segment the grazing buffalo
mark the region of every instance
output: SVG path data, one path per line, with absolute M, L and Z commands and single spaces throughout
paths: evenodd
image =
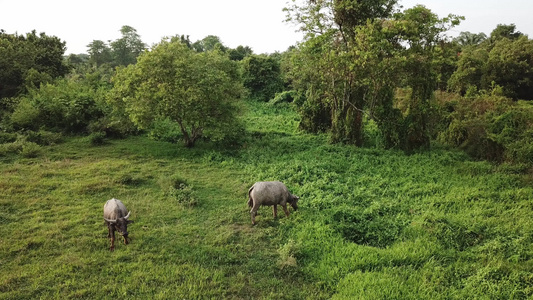
M 109 200 L 108 200 L 104 206 L 104 219 L 107 225 L 109 232 L 108 236 L 111 240 L 110 252 L 114 250 L 115 231 L 118 231 L 124 238 L 124 244 L 129 244 L 128 237 L 127 224 L 134 222 L 128 219 L 130 215 L 125 206 L 120 200 L 114 198 Z
M 267 181 L 265 182 L 257 182 L 249 189 L 248 194 L 249 198 L 248 202 L 248 206 L 251 207 L 251 216 L 252 224 L 255 225 L 255 217 L 260 206 L 273 206 L 273 215 L 275 219 L 277 216 L 277 204 L 282 206 L 287 217 L 290 215 L 287 209 L 287 203 L 289 203 L 296 211 L 298 207 L 297 204 L 299 197 L 291 194 L 286 186 L 282 182 L 276 181 Z

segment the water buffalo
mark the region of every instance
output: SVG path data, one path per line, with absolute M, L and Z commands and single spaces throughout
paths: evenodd
M 273 206 L 273 215 L 275 219 L 277 216 L 277 206 L 278 204 L 282 206 L 287 217 L 290 215 L 287 209 L 287 203 L 289 203 L 296 211 L 298 207 L 297 204 L 299 197 L 291 194 L 286 186 L 282 182 L 276 181 L 266 181 L 264 182 L 257 182 L 249 189 L 248 194 L 249 198 L 248 202 L 248 206 L 251 207 L 251 216 L 252 224 L 255 225 L 255 217 L 260 206 Z
M 128 237 L 127 224 L 134 222 L 128 219 L 130 215 L 125 206 L 120 200 L 114 198 L 109 200 L 108 200 L 104 206 L 104 219 L 107 225 L 109 232 L 108 236 L 111 240 L 110 252 L 114 250 L 115 231 L 118 231 L 124 238 L 124 244 L 129 244 Z

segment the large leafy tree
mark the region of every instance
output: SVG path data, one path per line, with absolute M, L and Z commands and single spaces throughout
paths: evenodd
M 134 64 L 136 62 L 136 58 L 146 49 L 145 43 L 141 40 L 140 36 L 134 28 L 125 24 L 120 30 L 122 37 L 110 43 L 112 55 L 114 60 L 117 65 L 121 65 L 126 66 L 130 64 Z
M 168 121 L 175 122 L 180 129 L 186 146 L 191 148 L 202 136 L 214 140 L 222 139 L 236 131 L 237 124 L 235 102 L 241 95 L 242 89 L 236 64 L 224 55 L 216 51 L 197 53 L 178 39 L 163 41 L 148 52 L 143 53 L 136 64 L 118 70 L 113 80 L 114 86 L 110 94 L 110 100 L 118 110 L 123 110 L 140 129 L 148 129 L 157 121 Z
M 485 72 L 482 83 L 482 88 L 489 89 L 494 83 L 502 87 L 505 95 L 514 99 L 520 99 L 533 100 L 533 40 L 529 40 L 526 36 L 521 36 L 512 40 L 505 38 L 497 40 L 489 53 L 485 68 Z
M 468 47 L 461 53 L 456 70 L 451 77 L 449 81 L 449 85 L 450 89 L 463 94 L 468 91 L 483 90 L 490 91 L 497 85 L 501 87 L 505 96 L 516 99 L 525 99 L 529 100 L 533 99 L 533 41 L 526 36 L 516 31 L 515 24 L 507 25 L 500 25 L 491 33 L 491 37 L 484 42 L 476 46 Z
M 107 63 L 111 63 L 113 59 L 111 49 L 106 43 L 100 40 L 94 40 L 89 44 L 87 45 L 88 49 L 88 53 L 90 57 L 89 62 L 97 67 Z
M 37 34 L 35 30 L 25 35 L 9 34 L 2 30 L 0 32 L 0 98 L 14 96 L 18 93 L 26 90 L 26 85 L 34 86 L 38 87 L 41 82 L 46 82 L 52 79 L 66 75 L 69 70 L 64 61 L 63 56 L 66 49 L 66 44 L 58 38 L 54 36 L 48 36 L 44 33 Z
M 199 40 L 192 44 L 193 49 L 194 49 L 198 52 L 200 52 L 218 50 L 225 52 L 227 49 L 223 44 L 221 40 L 218 36 L 213 35 L 209 35 L 207 36 L 201 40 Z
M 274 97 L 277 92 L 281 92 L 283 88 L 283 84 L 280 67 L 280 60 L 274 56 L 262 55 L 249 55 L 242 61 L 243 77 L 243 84 L 250 92 L 252 98 L 261 101 L 268 101 Z

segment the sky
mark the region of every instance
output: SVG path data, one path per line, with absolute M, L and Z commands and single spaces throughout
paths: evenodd
M 110 41 L 121 38 L 120 29 L 123 25 L 128 25 L 136 29 L 142 40 L 149 46 L 159 42 L 164 36 L 188 35 L 193 42 L 210 35 L 217 35 L 226 47 L 235 48 L 240 45 L 251 47 L 254 53 L 265 53 L 282 52 L 291 46 L 302 40 L 303 35 L 296 31 L 296 25 L 285 23 L 285 13 L 281 10 L 287 6 L 287 0 L 152 0 L 148 1 L 132 0 L 93 0 L 89 1 L 47 0 L 0 0 L 0 28 L 9 33 L 24 34 L 33 30 L 57 37 L 66 42 L 66 53 L 87 53 L 87 45 L 94 40 Z M 530 17 L 533 12 L 533 0 L 398 0 L 405 9 L 420 4 L 425 6 L 441 17 L 451 14 L 464 16 L 466 20 L 449 32 L 449 36 L 457 36 L 462 30 L 477 33 L 483 32 L 488 35 L 499 24 L 509 24 L 514 23 L 519 31 L 533 38 L 533 22 Z

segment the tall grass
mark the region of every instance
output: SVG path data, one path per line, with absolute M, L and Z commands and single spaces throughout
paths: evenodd
M 140 136 L 94 146 L 87 139 L 69 138 L 63 143 L 42 147 L 37 157 L 26 157 L 12 152 L 0 158 L 0 299 L 57 298 L 167 298 L 286 299 L 485 299 L 525 299 L 533 296 L 533 190 L 525 178 L 485 162 L 474 162 L 460 152 L 437 150 L 407 156 L 401 152 L 328 144 L 326 136 L 302 134 L 297 129 L 299 119 L 287 104 L 247 103 L 243 120 L 247 125 L 247 134 L 240 149 L 221 149 L 213 144 L 199 144 L 194 150 Z M 260 208 L 256 226 L 251 226 L 246 196 L 249 186 L 260 180 L 282 180 L 300 199 L 298 211 L 274 220 L 269 209 Z M 107 234 L 102 218 L 103 203 L 113 197 L 121 199 L 132 212 L 133 223 L 129 229 L 132 242 L 128 246 L 118 243 L 114 252 L 109 252 Z

